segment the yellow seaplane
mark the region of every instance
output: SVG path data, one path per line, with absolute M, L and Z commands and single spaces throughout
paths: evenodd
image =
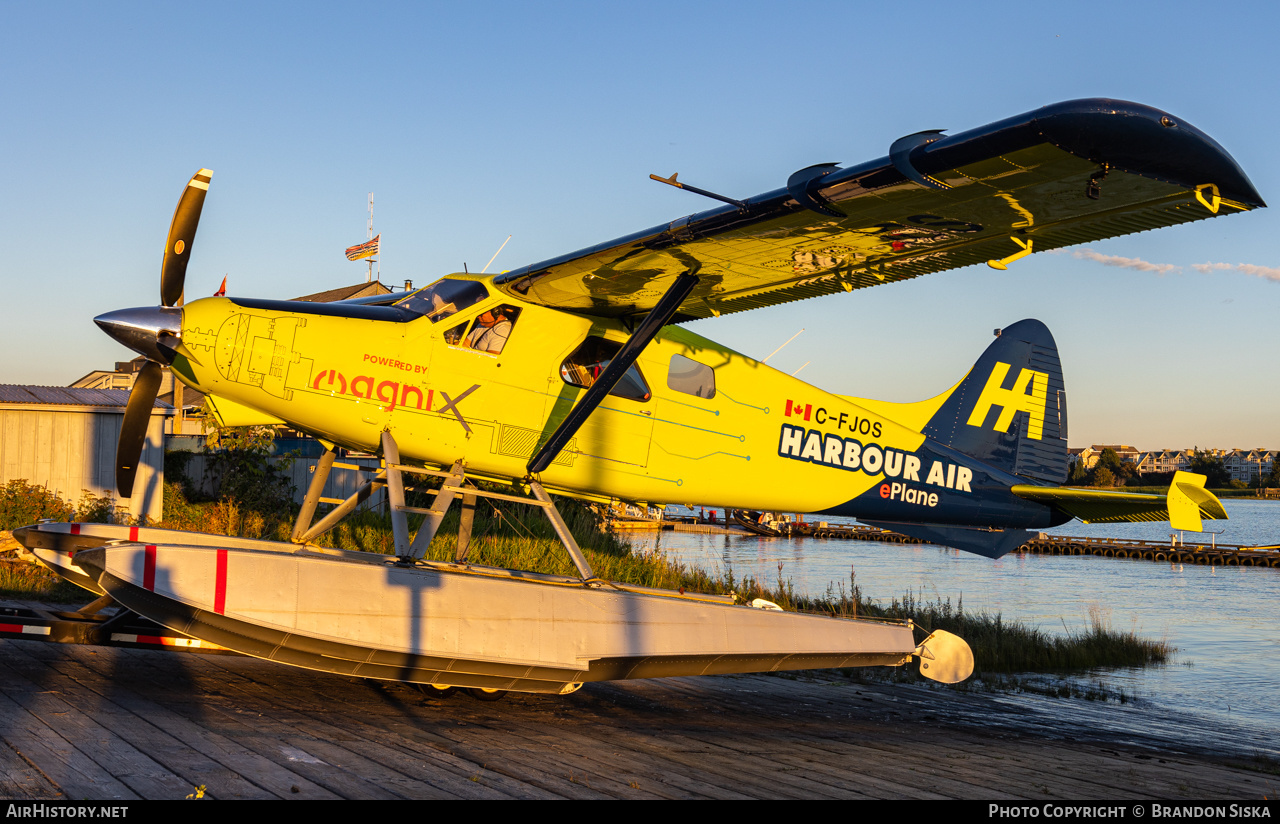
M 918 642 L 911 622 L 858 621 L 780 611 L 736 599 L 657 590 L 599 580 L 564 525 L 550 495 L 840 515 L 993 558 L 1015 549 L 1035 530 L 1067 522 L 1168 520 L 1181 530 L 1227 515 L 1199 476 L 1180 472 L 1164 496 L 1067 488 L 1067 410 L 1063 378 L 1053 337 L 1041 322 L 1025 319 L 1004 328 L 958 384 L 929 401 L 901 404 L 831 394 L 680 327 L 681 322 L 862 289 L 983 262 L 1000 269 L 1031 253 L 1265 206 L 1235 161 L 1206 134 L 1168 113 L 1128 102 L 1095 99 L 1064 102 L 956 135 L 920 132 L 892 142 L 887 156 L 852 167 L 823 163 L 793 173 L 782 188 L 738 200 L 655 175 L 654 179 L 720 202 L 707 211 L 498 275 L 450 274 L 413 293 L 331 304 L 220 296 L 183 302 L 185 272 L 212 172 L 198 171 L 182 193 L 164 250 L 159 306 L 110 312 L 95 319 L 108 334 L 149 359 L 130 396 L 118 447 L 118 491 L 128 499 L 163 366 L 205 396 L 221 426 L 288 425 L 327 445 L 289 544 L 121 525 L 42 524 L 19 531 L 23 541 L 60 573 L 175 631 L 252 655 L 319 670 L 473 689 L 565 693 L 593 680 L 861 665 L 900 665 L 918 657 L 925 675 L 948 682 L 968 677 L 973 659 L 964 641 L 940 632 Z M 465 518 L 477 495 L 533 502 L 551 519 L 579 574 L 565 577 L 475 565 L 463 549 L 447 564 L 423 559 L 445 513 L 458 500 Z M 324 549 L 311 543 L 381 486 L 391 503 L 396 557 Z M 321 490 L 341 448 L 379 453 L 383 466 L 360 490 L 316 522 Z M 422 476 L 442 479 L 429 509 L 405 505 L 405 485 Z M 426 516 L 414 534 L 407 523 L 414 513 Z

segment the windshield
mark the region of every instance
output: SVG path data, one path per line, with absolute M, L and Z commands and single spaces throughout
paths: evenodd
M 412 294 L 396 305 L 429 317 L 434 323 L 476 304 L 488 297 L 487 291 L 482 284 L 474 281 L 457 280 L 445 278 Z

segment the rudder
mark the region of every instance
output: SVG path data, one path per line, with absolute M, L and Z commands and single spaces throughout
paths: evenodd
M 922 434 L 972 457 L 1016 475 L 1055 484 L 1065 483 L 1068 471 L 1066 397 L 1061 367 L 1055 343 L 1047 327 L 1038 320 L 1028 319 L 1004 328 L 925 426 Z

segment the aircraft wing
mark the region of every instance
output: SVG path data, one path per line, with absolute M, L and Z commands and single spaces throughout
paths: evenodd
M 1236 162 L 1214 140 L 1192 126 L 1157 109 L 1121 101 L 1092 99 L 1063 102 L 954 136 L 925 131 L 893 142 L 888 157 L 846 168 L 824 163 L 794 173 L 785 187 L 556 258 L 509 271 L 494 279 L 509 294 L 538 304 L 590 315 L 617 317 L 649 312 L 678 275 L 690 271 L 701 279 L 674 320 L 708 317 L 903 280 L 924 274 L 1056 248 L 1266 206 Z

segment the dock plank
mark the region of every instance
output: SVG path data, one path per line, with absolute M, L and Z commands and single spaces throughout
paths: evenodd
M 50 668 L 60 673 L 67 683 L 76 683 L 76 676 L 97 699 L 93 706 L 107 720 L 119 718 L 119 734 L 166 755 L 168 762 L 183 772 L 183 782 L 170 794 L 145 797 L 184 798 L 198 786 L 206 786 L 209 797 L 247 799 L 294 797 L 340 798 L 295 772 L 257 754 L 254 747 L 258 732 L 246 721 L 229 726 L 218 723 L 219 717 L 210 712 L 219 699 L 217 689 L 204 691 L 188 677 L 186 668 L 197 656 L 137 650 L 37 644 L 31 653 L 48 657 Z M 151 666 L 157 660 L 171 659 L 166 666 Z
M 181 797 L 203 783 L 213 797 L 372 798 L 959 798 L 1047 800 L 1077 798 L 1256 798 L 1273 792 L 1274 776 L 1234 768 L 1226 762 L 1249 760 L 1248 745 L 1233 755 L 1197 750 L 1179 735 L 1177 719 L 1137 714 L 1132 709 L 939 690 L 914 685 L 758 676 L 709 677 L 592 684 L 569 696 L 518 695 L 490 704 L 461 694 L 447 699 L 408 685 L 316 673 L 249 658 L 61 645 L 22 640 L 1 640 L 0 662 L 0 770 L 12 763 L 0 791 L 25 798 Z
M 16 684 L 14 674 L 6 671 L 0 689 L 0 718 L 4 719 L 0 734 L 11 748 L 36 765 L 56 790 L 52 797 L 61 797 L 129 800 L 139 798 L 127 785 L 78 747 L 68 736 L 74 737 L 76 731 L 62 726 L 62 717 L 66 703 L 41 699 L 41 694 L 20 683 Z
M 0 746 L 0 798 L 19 800 L 47 799 L 57 793 L 56 787 L 26 758 L 11 746 Z
M 408 779 L 428 784 L 449 798 L 562 798 L 560 794 L 540 792 L 521 782 L 511 782 L 494 773 L 479 759 L 471 760 L 448 749 L 448 738 L 431 732 L 441 721 L 417 716 L 402 724 L 409 707 L 427 708 L 428 699 L 412 687 L 395 685 L 403 694 L 390 699 L 385 684 L 357 679 L 339 679 L 351 687 L 342 695 L 344 713 L 340 725 L 328 722 L 334 717 L 334 695 L 332 690 L 314 689 L 315 683 L 329 685 L 327 681 L 315 682 L 310 673 L 267 663 L 239 693 L 248 706 L 289 718 L 291 724 L 316 736 L 343 741 L 346 747 Z M 260 704 L 265 684 L 268 694 L 287 695 L 287 704 L 274 707 Z M 222 659 L 206 659 L 205 665 L 217 667 Z

